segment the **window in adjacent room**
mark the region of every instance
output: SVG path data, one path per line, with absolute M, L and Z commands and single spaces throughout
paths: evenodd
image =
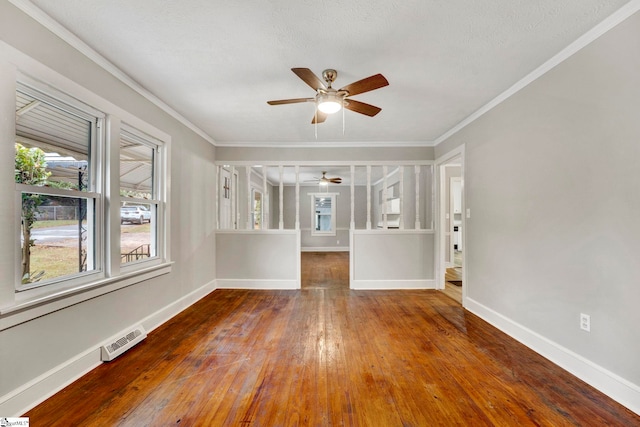
M 335 216 L 336 210 L 336 193 L 311 193 L 312 211 L 312 236 L 336 236 L 336 220 Z

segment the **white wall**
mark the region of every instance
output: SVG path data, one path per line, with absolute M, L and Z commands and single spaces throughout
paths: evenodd
M 218 231 L 216 241 L 217 286 L 221 288 L 252 288 L 275 289 L 295 289 L 300 288 L 300 240 L 298 232 L 294 230 L 264 230 L 240 231 Z
M 350 258 L 351 278 L 351 287 L 355 289 L 413 289 L 435 288 L 435 283 L 433 250 L 435 242 L 434 233 L 429 231 L 411 230 L 354 230 L 351 235 L 352 241 L 352 249 Z
M 99 362 L 98 345 L 138 321 L 150 329 L 209 291 L 215 277 L 215 264 L 211 262 L 215 253 L 214 206 L 213 183 L 215 178 L 214 147 L 205 140 L 138 94 L 7 2 L 0 2 L 0 44 L 14 48 L 35 60 L 34 66 L 48 69 L 62 80 L 68 80 L 94 93 L 98 97 L 135 116 L 171 136 L 171 202 L 169 208 L 171 216 L 170 250 L 174 262 L 171 273 L 126 287 L 0 331 L 0 415 L 9 416 L 17 414 L 67 381 Z M 3 137 L 0 175 L 4 180 L 0 188 L 0 237 L 7 237 L 4 242 L 14 241 L 16 222 L 15 194 L 11 176 L 13 165 L 13 113 L 3 113 L 0 122 L 0 133 Z M 2 298 L 13 296 L 6 291 L 13 289 L 15 247 L 4 243 L 0 248 L 0 286 Z M 0 55 L 0 99 L 6 94 L 10 95 L 15 75 L 4 71 L 16 68 Z M 30 308 L 1 317 L 29 315 Z
M 640 14 L 637 13 L 438 146 L 435 155 L 440 156 L 461 144 L 465 144 L 465 183 L 466 207 L 471 209 L 472 217 L 466 220 L 467 306 L 520 338 L 640 413 L 640 285 L 640 222 L 640 166 Z M 591 315 L 591 333 L 579 329 L 580 312 Z

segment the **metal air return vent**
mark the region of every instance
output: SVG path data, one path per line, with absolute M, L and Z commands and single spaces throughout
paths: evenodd
M 101 346 L 101 361 L 110 361 L 134 346 L 141 341 L 146 338 L 147 334 L 142 326 L 138 325 L 131 330 L 123 332 L 122 334 L 117 336 L 108 344 Z

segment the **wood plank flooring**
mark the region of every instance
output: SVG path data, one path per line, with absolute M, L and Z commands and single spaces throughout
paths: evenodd
M 442 291 L 444 294 L 452 298 L 461 305 L 462 303 L 462 268 L 458 267 L 448 268 L 447 267 L 445 275 L 445 287 Z M 460 286 L 455 285 L 454 282 L 458 282 Z
M 309 289 L 294 291 L 217 290 L 149 334 L 148 339 L 113 361 L 100 366 L 26 414 L 33 426 L 333 426 L 444 426 L 461 425 L 484 426 L 532 426 L 599 425 L 640 426 L 639 417 L 463 309 L 457 303 L 439 291 L 355 291 L 337 287 L 338 280 L 326 280 L 327 290 L 319 281 Z
M 301 252 L 301 285 L 302 289 L 349 289 L 349 252 Z

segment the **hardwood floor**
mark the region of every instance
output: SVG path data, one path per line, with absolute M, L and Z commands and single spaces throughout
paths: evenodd
M 349 289 L 349 252 L 301 252 L 301 285 L 302 289 Z
M 444 294 L 450 297 L 460 304 L 462 304 L 462 269 L 458 267 L 454 268 L 447 268 L 445 275 L 445 287 L 442 291 Z M 455 285 L 454 283 L 459 283 L 459 285 Z
M 33 426 L 227 426 L 246 425 L 259 426 L 330 426 L 442 426 L 461 425 L 486 426 L 640 425 L 640 417 L 461 308 L 458 304 L 439 291 L 355 291 L 337 287 L 339 280 L 332 278 L 312 283 L 312 288 L 295 291 L 217 290 L 149 334 L 148 339 L 113 361 L 103 364 L 26 414 Z

